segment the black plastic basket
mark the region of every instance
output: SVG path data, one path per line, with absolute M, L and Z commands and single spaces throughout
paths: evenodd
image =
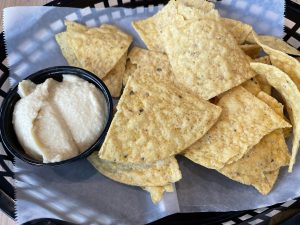
M 222 224 L 226 225 L 239 224 L 271 224 L 273 225 L 278 224 L 293 225 L 300 224 L 300 198 L 283 204 L 278 204 L 262 209 L 244 211 L 220 213 L 208 212 L 210 213 L 195 213 L 175 214 L 159 220 L 150 224 L 182 224 L 213 225 Z M 0 208 L 8 215 L 13 218 L 15 218 L 14 201 L 14 191 L 13 182 L 14 174 L 10 168 L 13 161 L 12 155 L 7 152 L 5 153 L 0 153 Z M 115 1 L 103 0 L 64 0 L 62 1 L 56 0 L 45 5 L 49 6 L 74 7 L 80 8 L 93 7 L 101 2 L 106 7 L 116 6 L 132 8 L 140 6 L 145 6 L 162 4 L 166 4 L 169 0 L 119 0 Z M 300 5 L 296 3 L 296 1 L 287 0 L 286 2 L 285 17 L 291 21 L 289 26 L 285 26 L 285 35 L 284 40 L 290 43 L 298 43 L 297 47 L 300 51 L 300 33 L 296 33 L 300 28 Z M 0 68 L 1 72 L 0 83 L 0 97 L 5 98 L 7 93 L 3 89 L 3 85 L 6 81 L 9 75 L 8 67 L 5 64 L 6 56 L 3 33 L 1 33 L 0 40 Z M 70 223 L 48 219 L 44 219 L 33 222 L 27 223 L 25 224 L 70 224 Z

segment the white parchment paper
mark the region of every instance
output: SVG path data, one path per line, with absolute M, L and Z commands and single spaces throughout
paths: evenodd
M 83 224 L 140 224 L 147 223 L 177 212 L 216 211 L 231 211 L 258 208 L 289 200 L 296 197 L 300 196 L 300 166 L 298 162 L 292 174 L 288 174 L 286 168 L 282 170 L 274 189 L 268 196 L 262 196 L 253 188 L 233 181 L 214 171 L 205 168 L 179 157 L 179 162 L 184 178 L 176 184 L 176 191 L 172 193 L 167 193 L 158 205 L 153 205 L 148 194 L 139 188 L 120 184 L 110 180 L 100 174 L 85 160 L 79 161 L 66 166 L 50 167 L 42 167 L 30 166 L 16 159 L 15 170 L 17 202 L 16 203 L 18 222 L 22 223 L 32 219 L 50 217 Z M 84 9 L 45 7 L 13 7 L 4 9 L 4 31 L 10 71 L 10 85 L 14 85 L 21 80 L 32 73 L 44 68 L 52 66 L 67 65 L 54 38 L 55 34 L 65 29 L 63 22 L 66 19 L 79 21 L 89 26 L 97 26 L 103 23 L 115 24 L 134 36 L 134 45 L 144 46 L 129 23 L 133 20 L 140 19 L 153 15 L 159 7 L 152 7 L 145 8 L 141 7 L 134 9 L 117 8 L 103 9 Z M 270 0 L 225 0 L 217 3 L 217 7 L 223 16 L 241 20 L 252 25 L 258 33 L 274 35 L 279 37 L 283 36 L 283 21 L 284 1 Z

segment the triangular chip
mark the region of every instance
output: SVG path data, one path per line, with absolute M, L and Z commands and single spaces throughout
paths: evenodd
M 244 157 L 239 160 L 235 162 L 230 164 L 226 164 L 220 171 L 222 172 L 227 171 L 235 171 L 245 175 L 255 175 L 260 173 L 263 171 L 273 171 L 283 166 L 287 166 L 290 158 L 288 153 L 288 149 L 281 129 L 277 129 L 269 134 L 262 138 L 260 142 L 251 149 Z
M 254 78 L 258 83 L 262 91 L 263 91 L 269 95 L 271 95 L 271 90 L 272 90 L 271 86 L 267 81 L 265 77 L 260 75 L 255 76 Z M 270 57 L 268 55 L 266 56 L 260 57 L 253 60 L 254 62 L 258 62 L 271 65 Z
M 284 106 L 273 97 L 264 92 L 260 92 L 255 96 L 267 104 L 279 115 L 283 118 L 284 118 L 283 109 Z
M 258 82 L 258 83 L 262 91 L 264 91 L 266 94 L 271 95 L 272 88 L 270 84 L 269 84 L 264 76 L 258 75 L 253 78 Z
M 67 61 L 69 65 L 77 67 L 82 67 L 82 66 L 79 61 L 78 61 L 74 52 L 69 42 L 70 38 L 71 37 L 68 36 L 73 34 L 69 32 L 62 32 L 55 35 L 56 40 L 59 45 L 63 55 Z M 65 20 L 65 24 L 67 28 L 67 31 L 85 32 L 88 28 L 85 26 L 75 22 L 71 21 Z
M 247 57 L 237 44 L 231 34 L 219 23 L 214 20 L 203 19 L 199 21 L 183 21 L 176 23 L 176 26 L 170 26 L 162 32 L 161 36 L 165 45 L 165 49 L 170 61 L 176 82 L 190 90 L 195 94 L 205 99 L 210 99 L 238 85 L 255 76 L 255 73 L 251 70 Z
M 79 61 L 78 61 L 74 52 L 69 43 L 69 39 L 68 35 L 70 35 L 66 32 L 63 32 L 55 35 L 56 40 L 60 47 L 62 53 L 64 57 L 67 61 L 69 65 L 77 67 L 82 67 L 82 66 Z
M 221 20 L 224 27 L 233 35 L 236 40 L 238 44 L 243 44 L 248 36 L 251 32 L 252 31 L 252 27 L 249 25 L 240 21 L 235 20 L 227 18 L 222 18 Z
M 299 149 L 300 131 L 300 92 L 295 84 L 288 75 L 279 69 L 273 66 L 260 63 L 251 63 L 251 67 L 259 74 L 265 77 L 271 86 L 273 87 L 282 95 L 291 111 L 292 111 L 292 115 L 289 115 L 293 125 L 293 140 L 292 155 L 289 167 L 289 172 L 292 172 L 292 169 L 295 162 L 297 153 Z
M 276 170 L 268 172 L 264 172 L 264 174 L 268 182 L 270 188 L 259 190 L 262 194 L 268 194 L 271 190 L 273 187 L 274 186 L 279 174 L 279 169 Z M 257 185 L 258 187 L 260 186 L 258 185 Z
M 242 174 L 237 171 L 232 172 L 224 171 L 221 173 L 223 174 L 231 179 L 239 182 L 243 184 L 250 185 L 254 186 L 261 194 L 265 195 L 269 193 L 272 189 L 277 179 L 279 173 L 279 169 L 276 169 L 278 170 L 267 172 L 261 172 L 260 174 L 254 175 Z
M 300 51 L 290 45 L 281 39 L 273 36 L 261 35 L 258 36 L 260 42 L 263 44 L 268 46 L 275 50 L 277 50 L 284 53 L 296 56 L 300 56 Z M 255 38 L 253 38 L 251 42 L 256 43 Z
M 88 158 L 92 165 L 101 173 L 107 177 L 115 181 L 126 184 L 136 186 L 162 186 L 170 184 L 168 183 L 173 183 L 181 179 L 181 173 L 177 161 L 175 157 L 171 157 L 165 160 L 156 162 L 152 164 L 121 164 L 100 159 L 96 151 Z
M 163 53 L 155 51 L 152 51 L 136 47 L 134 47 L 130 52 L 128 56 L 128 57 L 133 64 L 136 64 L 139 69 L 145 73 L 152 74 L 155 72 L 158 76 L 163 77 L 168 77 L 171 72 L 171 67 L 167 56 Z
M 56 35 L 56 39 L 59 45 L 64 56 L 68 62 L 70 66 L 81 67 L 88 70 L 90 68 L 85 68 L 80 62 L 80 60 L 76 58 L 75 50 L 71 47 L 69 42 L 72 38 L 74 32 L 90 35 L 93 37 L 98 37 L 100 32 L 98 32 L 99 28 L 89 28 L 85 26 L 75 22 L 69 21 L 65 21 L 67 28 L 67 32 L 63 32 Z M 117 63 L 104 78 L 102 78 L 103 82 L 105 83 L 113 97 L 119 97 L 121 92 L 122 86 L 123 77 L 125 70 L 125 66 L 127 54 L 127 50 Z M 109 25 L 102 25 L 102 29 L 111 29 L 113 33 L 115 28 L 113 28 Z
M 289 160 L 288 148 L 285 142 L 285 140 L 281 129 L 278 129 L 263 137 L 258 144 L 253 147 L 242 159 L 232 164 L 227 165 L 220 170 L 234 166 L 236 167 L 236 171 L 245 171 L 242 173 L 247 174 L 256 173 L 256 170 L 260 171 L 272 171 L 277 169 L 288 164 Z M 277 100 L 263 92 L 260 92 L 257 97 L 271 107 L 279 116 L 284 117 L 283 112 L 283 105 L 277 101 Z M 237 168 L 240 167 L 240 169 Z
M 222 113 L 217 123 L 198 141 L 188 148 L 184 153 L 185 156 L 194 162 L 209 168 L 220 169 L 226 165 L 232 163 L 240 159 L 267 134 L 277 129 L 291 126 L 287 122 L 278 115 L 266 104 L 241 87 L 237 87 L 225 93 L 219 101 L 217 105 L 223 108 Z
M 271 190 L 277 178 L 280 167 L 288 165 L 289 159 L 288 149 L 281 129 L 278 129 L 262 138 L 260 142 L 256 145 L 244 156 L 239 160 L 231 164 L 225 165 L 219 172 L 232 179 L 245 184 L 249 185 L 253 185 L 260 193 L 264 194 L 268 194 Z M 277 114 L 283 117 L 283 105 L 278 102 L 277 100 L 263 92 L 259 92 L 257 96 L 260 99 L 270 106 Z
M 163 9 L 153 16 L 149 18 L 142 20 L 134 21 L 132 24 L 135 29 L 142 39 L 149 50 L 153 50 L 157 51 L 164 52 L 164 46 L 160 38 L 160 33 L 164 28 L 166 26 L 171 24 L 179 18 L 192 19 L 200 19 L 207 16 L 213 18 L 219 18 L 217 10 L 213 10 L 214 4 L 203 0 L 197 1 L 176 0 L 171 0 Z
M 282 104 L 279 102 L 273 97 L 262 91 L 263 92 L 260 92 L 255 96 L 267 104 L 279 115 L 283 118 L 284 118 L 283 108 L 284 108 L 283 104 Z
M 256 145 L 241 159 L 237 161 L 222 168 L 219 172 L 220 172 L 229 178 L 247 185 L 251 185 L 255 187 L 259 192 L 265 195 L 269 193 L 272 189 L 277 179 L 279 172 L 280 167 L 288 165 L 289 156 L 287 147 L 281 130 L 278 129 L 267 135 Z M 279 115 L 283 118 L 283 105 L 278 102 L 277 100 L 263 92 L 258 93 L 258 97 L 266 103 Z
M 155 25 L 158 24 L 162 27 L 166 25 L 166 18 L 175 14 L 176 10 L 176 4 L 174 0 L 171 0 L 163 9 L 153 16 L 143 20 L 132 21 L 132 25 L 139 35 L 141 39 L 142 39 L 149 50 L 153 50 L 157 51 L 164 52 L 164 48 L 163 44 L 160 39 L 159 34 L 159 30 L 157 26 Z M 168 20 L 171 21 L 171 19 Z
M 169 185 L 161 186 L 155 186 L 143 187 L 144 190 L 149 192 L 151 197 L 152 202 L 155 204 L 156 204 L 162 199 L 164 192 L 173 192 L 174 190 L 172 184 L 167 184 Z
M 129 75 L 135 73 L 137 69 L 138 70 L 138 74 L 156 74 L 159 78 L 164 79 L 171 81 L 173 80 L 173 75 L 171 71 L 171 67 L 169 63 L 168 56 L 163 53 L 155 51 L 152 51 L 136 47 L 134 47 L 130 52 L 128 55 L 128 59 L 126 73 L 125 77 L 123 81 L 124 87 L 129 77 Z
M 160 40 L 158 34 L 154 20 L 151 16 L 150 18 L 149 18 L 142 20 L 134 21 L 133 20 L 132 25 L 139 35 L 140 37 L 143 41 L 148 49 L 153 50 L 164 52 L 164 48 L 163 44 Z
M 180 152 L 204 135 L 216 121 L 221 112 L 220 108 L 208 102 L 188 93 L 184 90 L 179 89 L 168 82 L 156 78 L 156 74 L 151 75 L 147 74 L 141 74 L 137 76 L 130 77 L 125 88 L 118 105 L 117 110 L 99 154 L 102 159 L 118 162 L 133 163 L 139 163 L 152 162 L 167 158 Z
M 289 75 L 292 80 L 296 85 L 299 91 L 300 89 L 300 62 L 294 58 L 281 51 L 276 49 L 276 46 L 272 46 L 267 44 L 261 40 L 259 36 L 258 36 L 253 32 L 252 31 L 252 35 L 257 43 L 258 44 L 262 47 L 265 52 L 270 56 L 271 63 L 278 68 L 284 72 L 288 75 Z
M 255 44 L 242 44 L 244 45 L 240 45 L 240 47 L 244 52 L 245 54 L 249 56 L 253 59 L 257 58 L 258 57 L 261 50 L 261 47 L 259 45 Z
M 284 105 L 280 103 L 274 98 L 268 94 L 264 92 L 259 92 L 261 93 L 258 93 L 257 97 L 268 104 L 274 111 L 288 122 L 290 122 L 289 119 L 287 119 L 283 112 Z M 292 128 L 290 127 L 286 128 L 282 128 L 283 132 L 285 138 L 289 137 L 290 133 L 291 135 Z
M 220 20 L 220 17 L 218 11 L 214 9 L 215 5 L 212 3 L 207 1 L 199 0 L 197 5 L 196 1 L 181 0 L 177 1 L 176 0 L 177 9 L 177 13 L 185 19 L 188 20 L 197 20 L 205 18 L 207 18 L 215 20 Z
M 89 28 L 83 25 L 73 21 L 65 20 L 64 23 L 67 28 L 67 31 L 70 31 L 83 32 L 87 31 Z
M 121 93 L 122 87 L 123 78 L 125 71 L 125 67 L 127 55 L 127 52 L 126 52 L 112 70 L 102 79 L 103 81 L 106 85 L 109 90 L 112 97 L 119 97 Z
M 253 35 L 253 33 L 256 31 L 252 30 L 252 32 L 250 32 L 245 41 L 245 43 L 252 44 L 253 44 L 257 43 L 254 38 Z
M 115 27 L 111 25 L 103 25 L 99 28 L 92 28 L 82 33 L 76 32 L 72 32 L 68 37 L 68 41 L 77 59 L 81 63 L 82 67 L 92 72 L 101 78 L 105 77 L 112 68 L 114 68 L 124 54 L 126 53 L 129 46 L 132 41 L 132 37 Z
M 123 86 L 126 86 L 127 80 L 128 82 L 129 77 L 133 75 L 137 69 L 137 65 L 132 63 L 131 60 L 127 59 L 126 63 L 125 70 L 123 78 Z
M 251 79 L 247 81 L 242 84 L 243 88 L 244 88 L 248 91 L 254 95 L 257 95 L 261 90 L 261 88 L 259 84 L 256 79 L 252 78 Z

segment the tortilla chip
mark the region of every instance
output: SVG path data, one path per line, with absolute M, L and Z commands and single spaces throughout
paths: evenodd
M 285 116 L 283 113 L 283 108 L 285 107 L 274 98 L 268 94 L 264 93 L 266 92 L 261 92 L 256 96 L 260 99 L 268 104 L 274 111 L 288 122 L 290 122 Z M 290 133 L 291 135 L 292 128 L 290 127 L 288 128 L 283 128 L 283 133 L 285 138 L 289 137 Z
M 99 28 L 94 28 L 89 29 L 83 33 L 73 31 L 69 31 L 68 41 L 82 67 L 92 72 L 101 78 L 106 76 L 110 70 L 112 70 L 126 52 L 132 40 L 132 37 L 119 30 L 119 29 L 111 25 L 103 25 Z
M 229 172 L 225 171 L 221 173 L 223 174 L 231 179 L 239 182 L 243 184 L 250 185 L 254 186 L 261 194 L 266 195 L 271 191 L 277 179 L 279 173 L 279 169 L 274 171 L 268 172 L 261 172 L 260 174 L 253 176 L 254 175 L 241 174 L 238 172 Z
M 285 141 L 284 133 L 284 129 L 288 129 L 290 128 L 285 128 L 283 129 L 279 129 L 274 131 L 268 135 L 266 135 L 256 147 L 258 147 L 258 145 L 265 145 L 264 147 L 260 146 L 263 149 L 268 149 L 271 151 L 274 160 L 270 160 L 265 163 L 264 171 L 272 171 L 284 166 L 288 165 L 290 158 L 288 151 L 288 148 Z M 264 92 L 260 92 L 257 96 L 258 98 L 267 104 L 280 116 L 287 121 L 285 118 L 283 111 L 283 105 L 274 98 Z M 272 139 L 270 136 L 273 136 L 273 141 Z M 270 140 L 265 140 L 268 139 Z
M 256 79 L 252 78 L 251 79 L 243 83 L 242 86 L 244 88 L 248 91 L 254 95 L 257 95 L 261 90 L 261 88 Z
M 67 31 L 85 32 L 86 31 L 89 29 L 88 27 L 74 21 L 65 20 L 64 23 L 67 28 Z
M 279 38 L 272 36 L 261 36 L 260 34 L 259 39 L 263 44 L 268 46 L 272 48 L 273 49 L 283 52 L 287 54 L 295 55 L 296 56 L 300 56 L 300 51 L 299 51 L 295 48 L 290 45 L 286 42 Z
M 267 81 L 263 76 L 257 75 L 255 78 L 255 79 L 258 83 L 260 86 L 262 90 L 263 91 L 269 95 L 271 95 L 271 87 L 269 83 Z M 254 62 L 258 62 L 271 65 L 270 57 L 268 56 L 262 56 L 264 57 L 260 57 L 253 60 Z
M 288 75 L 279 69 L 273 66 L 260 63 L 251 63 L 251 68 L 255 70 L 259 74 L 265 77 L 270 84 L 272 86 L 282 95 L 292 112 L 292 115 L 289 115 L 293 125 L 293 139 L 292 156 L 290 162 L 289 168 L 289 172 L 292 172 L 292 169 L 295 162 L 297 153 L 299 149 L 300 131 L 300 93 L 297 87 L 293 81 L 292 81 Z
M 271 95 L 272 88 L 270 84 L 268 82 L 263 76 L 258 75 L 253 78 L 259 85 L 262 91 L 263 91 L 269 95 Z M 271 63 L 270 58 L 267 54 L 267 56 L 260 57 L 253 60 L 254 62 L 258 62 L 268 64 L 270 65 Z
M 165 192 L 169 192 L 169 193 L 174 191 L 173 185 L 171 184 L 167 185 L 165 185 L 164 188 Z
M 167 77 L 170 75 L 171 71 L 171 67 L 167 56 L 163 53 L 155 51 L 151 51 L 144 49 L 136 47 L 134 47 L 130 52 L 128 56 L 128 57 L 133 64 L 136 64 L 139 69 L 146 73 L 152 74 L 157 71 L 157 75 L 161 76 L 162 77 Z
M 270 191 L 268 191 L 268 189 L 264 191 L 265 190 L 259 191 L 263 194 L 268 194 L 271 190 L 275 184 L 279 174 L 279 169 L 276 170 L 268 172 L 264 172 L 264 174 L 268 182 L 270 187 L 271 187 Z
M 68 32 L 69 31 L 84 32 L 89 28 L 85 26 L 76 22 L 72 21 L 65 20 L 65 22 L 64 22 L 67 28 L 67 31 L 67 32 L 63 32 L 56 35 L 55 36 L 56 40 L 59 45 L 63 55 L 67 61 L 69 65 L 77 67 L 82 67 L 82 66 L 79 61 L 78 61 L 74 52 L 70 45 L 69 40 L 71 37 L 68 36 L 73 34 Z
M 106 85 L 110 92 L 113 98 L 114 97 L 119 97 L 121 93 L 122 88 L 123 76 L 125 71 L 125 67 L 127 55 L 127 52 L 126 52 L 115 66 L 103 79 L 103 81 Z
M 164 186 L 157 186 L 155 187 L 143 187 L 144 190 L 149 192 L 151 197 L 152 202 L 155 204 L 157 204 L 162 198 L 165 191 Z
M 220 170 L 222 173 L 226 171 L 226 172 L 230 173 L 234 171 L 241 174 L 248 175 L 258 176 L 262 171 L 273 171 L 283 166 L 287 166 L 289 162 L 290 158 L 288 153 L 288 149 L 281 129 L 277 129 L 269 134 L 262 138 L 260 142 L 251 149 L 244 157 L 237 161 L 231 164 L 227 164 L 222 168 Z
M 255 79 L 258 83 L 262 91 L 263 91 L 269 95 L 271 95 L 272 88 L 271 86 L 265 78 L 264 76 L 258 75 L 254 77 Z
M 61 49 L 64 56 L 70 65 L 78 67 L 83 67 L 88 70 L 90 69 L 85 67 L 79 62 L 82 60 L 77 58 L 75 53 L 76 49 L 74 50 L 70 45 L 71 40 L 74 34 L 82 33 L 88 37 L 95 38 L 99 37 L 100 34 L 101 36 L 104 29 L 107 33 L 112 32 L 112 35 L 116 30 L 116 28 L 109 25 L 102 25 L 101 31 L 99 28 L 89 28 L 75 22 L 69 21 L 65 21 L 67 28 L 67 32 L 63 32 L 56 35 L 56 39 Z M 127 53 L 126 51 L 114 67 L 110 71 L 105 77 L 101 77 L 104 82 L 108 88 L 110 92 L 113 97 L 119 97 L 121 92 L 123 76 L 125 71 L 125 66 Z M 92 73 L 96 71 L 96 67 L 95 69 Z
M 129 78 L 129 77 L 133 75 L 137 69 L 137 65 L 132 63 L 132 62 L 128 59 L 126 63 L 126 67 L 123 78 L 123 86 L 125 87 L 126 84 Z
M 270 64 L 269 65 L 271 64 L 270 58 L 267 54 L 267 56 L 265 56 L 257 58 L 254 59 L 254 62 L 258 62 L 266 64 Z
M 190 4 L 190 1 L 177 1 L 177 13 L 182 16 L 186 20 L 197 20 L 205 18 L 208 19 L 219 20 L 220 18 L 219 14 L 217 10 L 214 10 L 214 4 L 210 2 L 200 0 L 198 4 L 194 2 L 193 4 Z
M 66 32 L 62 32 L 62 33 L 57 34 L 56 33 L 55 38 L 57 42 L 60 47 L 62 53 L 64 57 L 67 61 L 70 66 L 81 67 L 83 67 L 82 66 L 79 61 L 78 61 L 74 52 L 69 43 L 69 39 L 68 35 L 70 35 Z
M 266 104 L 258 99 L 243 88 L 241 87 L 237 87 L 224 94 L 217 105 L 223 108 L 222 113 L 217 123 L 199 140 L 191 146 L 186 149 L 183 155 L 196 163 L 206 167 L 219 170 L 226 165 L 234 162 L 240 159 L 267 134 L 277 129 L 291 126 L 287 122 L 278 115 Z
M 169 63 L 168 57 L 163 53 L 155 51 L 151 51 L 144 49 L 136 47 L 134 47 L 130 52 L 128 56 L 129 60 L 127 67 L 126 76 L 123 81 L 124 87 L 129 77 L 129 76 L 136 73 L 137 74 L 151 74 L 149 75 L 156 74 L 161 79 L 166 79 L 170 81 L 173 81 L 173 77 L 174 77 L 171 71 L 171 67 Z
M 261 41 L 260 37 L 258 37 L 253 31 L 253 36 L 255 40 L 263 49 L 267 54 L 269 54 L 272 65 L 276 66 L 278 68 L 284 72 L 289 75 L 292 80 L 296 85 L 299 91 L 300 89 L 300 63 L 294 58 L 290 56 L 285 53 L 275 49 Z
M 171 157 L 165 160 L 156 162 L 152 164 L 121 164 L 100 159 L 96 151 L 87 158 L 95 168 L 101 173 L 105 176 L 115 181 L 129 185 L 138 186 L 163 186 L 180 180 L 182 176 L 176 159 L 175 157 Z
M 182 21 L 175 26 L 171 26 L 164 30 L 162 34 L 163 40 L 167 54 L 169 58 L 176 81 L 185 88 L 190 90 L 195 94 L 207 100 L 238 85 L 255 76 L 255 73 L 250 69 L 249 62 L 246 56 L 236 43 L 232 35 L 220 24 L 213 20 L 203 19 L 199 21 Z
M 132 24 L 133 27 L 139 35 L 142 40 L 146 46 L 149 50 L 154 50 L 164 52 L 164 47 L 162 42 L 160 41 L 158 32 L 156 28 L 155 21 L 153 17 L 151 17 L 143 20 L 133 21 Z
M 177 88 L 168 82 L 165 82 L 157 78 L 157 74 L 141 74 L 137 76 L 130 77 L 119 102 L 116 113 L 100 151 L 100 158 L 111 161 L 129 163 L 148 163 L 167 158 L 180 152 L 204 135 L 207 131 L 217 120 L 221 112 L 220 108 L 208 102 Z
M 253 35 L 254 31 L 252 28 L 252 32 L 250 32 L 245 41 L 245 43 L 251 44 L 255 44 L 256 42 Z
M 257 58 L 258 57 L 261 50 L 261 47 L 259 45 L 255 44 L 242 44 L 244 45 L 240 45 L 240 47 L 244 52 L 245 54 L 249 56 L 253 59 Z
M 177 0 L 177 4 L 180 4 L 190 8 L 200 9 L 205 12 L 209 12 L 214 9 L 215 5 L 212 3 L 205 0 Z
M 163 44 L 160 37 L 160 33 L 164 28 L 166 26 L 170 26 L 175 21 L 179 19 L 200 19 L 207 16 L 212 19 L 213 18 L 218 18 L 219 16 L 217 11 L 213 10 L 214 4 L 208 2 L 203 0 L 197 1 L 176 0 L 171 0 L 163 9 L 153 16 L 149 18 L 132 22 L 132 25 L 139 35 L 144 42 L 148 49 L 156 51 L 165 52 Z
M 176 1 L 172 0 L 165 6 L 165 7 L 156 14 L 153 16 L 143 20 L 132 21 L 132 25 L 149 50 L 153 50 L 157 51 L 164 52 L 164 48 L 163 44 L 160 39 L 159 30 L 158 26 L 163 27 L 167 24 L 166 18 L 170 17 L 168 21 L 169 22 L 173 21 L 172 20 L 172 15 L 175 15 L 176 11 Z
M 162 199 L 164 192 L 173 192 L 173 188 L 172 184 L 167 184 L 169 185 L 161 186 L 157 186 L 143 187 L 144 190 L 149 192 L 151 197 L 152 202 L 155 204 L 157 204 Z
M 221 21 L 222 21 L 222 25 L 231 33 L 237 42 L 239 44 L 243 44 L 248 36 L 251 32 L 252 31 L 252 27 L 249 25 L 240 21 L 235 20 L 227 18 L 222 18 Z
M 255 96 L 270 106 L 277 114 L 283 118 L 284 118 L 283 109 L 284 106 L 273 97 L 269 95 L 264 92 L 260 92 Z
M 230 178 L 245 184 L 249 185 L 253 185 L 257 190 L 263 194 L 268 194 L 271 190 L 277 178 L 279 171 L 280 167 L 288 165 L 289 160 L 290 158 L 287 145 L 286 145 L 282 129 L 278 129 L 263 137 L 260 142 L 256 145 L 244 156 L 239 160 L 231 164 L 226 165 L 219 171 Z M 259 92 L 257 96 L 258 98 L 267 104 L 279 115 L 283 118 L 283 105 L 277 101 L 277 100 L 263 92 Z

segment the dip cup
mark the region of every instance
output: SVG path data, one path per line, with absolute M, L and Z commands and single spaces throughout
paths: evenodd
M 91 154 L 94 150 L 99 150 L 103 142 L 109 127 L 112 119 L 112 115 L 113 103 L 111 95 L 108 89 L 101 79 L 96 76 L 90 72 L 80 68 L 68 66 L 59 66 L 55 67 L 52 67 L 41 70 L 25 78 L 37 84 L 43 83 L 47 78 L 52 78 L 58 81 L 62 81 L 62 75 L 73 75 L 83 79 L 95 85 L 98 90 L 103 93 L 105 100 L 108 113 L 107 120 L 104 128 L 102 132 L 94 144 L 80 154 L 75 157 L 65 160 L 59 162 L 49 163 L 44 163 L 31 157 L 27 155 L 19 143 L 16 135 L 14 129 L 12 122 L 12 118 L 14 107 L 16 103 L 20 98 L 19 94 L 17 93 L 18 89 L 17 86 L 10 90 L 7 95 L 3 102 L 1 107 L 0 124 L 0 131 L 2 143 L 5 150 L 9 152 L 16 157 L 27 163 L 38 166 L 43 165 L 60 165 L 70 163 L 80 159 L 85 158 Z

